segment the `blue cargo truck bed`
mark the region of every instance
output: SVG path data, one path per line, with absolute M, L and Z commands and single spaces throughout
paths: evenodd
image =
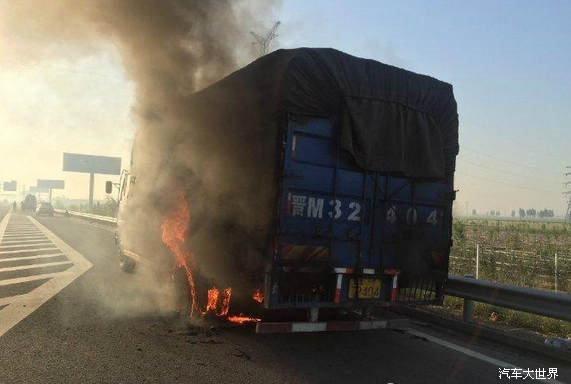
M 403 303 L 440 304 L 447 273 L 451 234 L 451 212 L 454 193 L 451 180 L 444 182 L 423 182 L 382 173 L 365 171 L 357 166 L 351 156 L 338 145 L 339 130 L 326 118 L 292 115 L 288 117 L 283 143 L 282 178 L 272 260 L 265 276 L 266 308 L 370 306 Z
M 457 106 L 451 85 L 434 78 L 327 48 L 303 48 L 274 51 L 191 96 L 172 109 L 181 115 L 175 124 L 162 123 L 151 134 L 165 149 L 152 160 L 165 175 L 154 178 L 145 174 L 147 164 L 135 156 L 132 168 L 139 176 L 130 178 L 134 191 L 130 209 L 122 210 L 121 221 L 134 223 L 120 227 L 122 249 L 137 254 L 156 254 L 169 266 L 170 252 L 148 252 L 164 246 L 159 238 L 161 221 L 152 215 L 158 213 L 163 217 L 176 209 L 181 189 L 190 208 L 190 230 L 183 244 L 194 270 L 198 301 L 210 287 L 232 287 L 232 305 L 242 302 L 257 305 L 251 298 L 262 290 L 265 309 L 300 308 L 338 308 L 441 303 L 448 273 L 451 238 L 455 161 L 459 151 Z M 135 142 L 141 152 L 149 149 L 149 138 Z M 147 232 L 137 231 L 139 222 L 149 223 Z M 154 206 L 155 210 L 140 210 L 144 206 Z
M 251 261 L 239 257 L 263 248 L 264 306 L 269 309 L 289 308 L 371 306 L 404 303 L 441 304 L 447 276 L 451 237 L 454 169 L 458 150 L 458 115 L 451 85 L 436 79 L 370 60 L 358 58 L 332 49 L 301 48 L 277 51 L 259 59 L 192 97 L 192 123 L 202 128 L 213 157 L 219 156 L 228 159 L 229 150 L 224 143 L 234 143 L 230 153 L 235 156 L 225 162 L 226 172 L 233 175 L 246 173 L 253 179 L 232 191 L 234 205 L 247 207 L 248 215 L 233 215 L 231 225 L 241 237 L 236 239 L 236 246 L 248 245 L 253 249 L 238 251 L 224 262 L 234 270 L 244 271 Z M 256 210 L 254 218 L 270 217 L 269 224 L 252 225 L 251 210 Z M 211 142 L 223 143 L 212 150 Z M 250 196 L 259 196 L 253 206 Z M 223 247 L 215 256 L 225 254 Z

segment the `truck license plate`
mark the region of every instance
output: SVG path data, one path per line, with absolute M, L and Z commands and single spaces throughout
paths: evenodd
M 365 278 L 359 278 L 358 285 L 358 298 L 367 299 L 376 299 L 380 297 L 381 285 L 381 279 Z M 348 298 L 354 298 L 356 289 L 355 279 L 351 278 L 349 285 L 349 291 Z

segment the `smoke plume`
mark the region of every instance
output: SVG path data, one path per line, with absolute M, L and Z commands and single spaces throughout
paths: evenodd
M 248 30 L 262 30 L 266 27 L 260 23 L 272 11 L 273 1 L 195 0 L 89 0 L 20 0 L 3 3 L 0 7 L 0 20 L 4 38 L 0 38 L 0 48 L 20 37 L 41 36 L 43 40 L 33 39 L 33 43 L 21 44 L 20 55 L 25 60 L 41 60 L 53 53 L 71 52 L 79 57 L 113 45 L 119 52 L 127 75 L 136 84 L 136 101 L 132 111 L 137 128 L 131 168 L 136 180 L 119 218 L 127 224 L 120 228 L 120 236 L 126 247 L 169 268 L 172 256 L 161 240 L 161 225 L 166 215 L 175 208 L 177 192 L 181 188 L 190 204 L 191 217 L 190 236 L 185 245 L 192 253 L 198 272 L 206 279 L 224 287 L 233 284 L 247 284 L 251 271 L 260 271 L 267 230 L 272 218 L 270 212 L 273 193 L 270 164 L 260 167 L 265 155 L 264 149 L 259 147 L 272 142 L 274 138 L 265 138 L 266 142 L 255 142 L 256 136 L 239 130 L 211 129 L 190 105 L 189 101 L 193 93 L 218 80 L 254 58 L 257 50 L 251 43 Z

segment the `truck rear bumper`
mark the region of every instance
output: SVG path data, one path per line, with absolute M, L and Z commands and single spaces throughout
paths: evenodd
M 412 278 L 408 276 L 401 276 L 399 271 L 392 269 L 379 270 L 369 269 L 337 268 L 314 270 L 308 268 L 292 270 L 284 267 L 277 276 L 273 278 L 270 273 L 266 274 L 265 293 L 265 308 L 270 309 L 303 308 L 354 308 L 398 306 L 402 304 L 411 305 L 437 305 L 442 303 L 443 281 L 439 282 L 430 277 L 420 278 Z M 381 282 L 376 284 L 374 290 L 375 294 L 363 297 L 356 293 L 357 288 L 367 280 L 376 280 Z M 380 285 L 380 292 L 377 291 Z
M 401 319 L 374 320 L 366 321 L 340 321 L 318 322 L 261 322 L 256 324 L 256 333 L 283 333 L 308 332 L 349 331 L 383 329 L 399 329 L 406 328 L 409 323 L 408 319 L 401 318 Z

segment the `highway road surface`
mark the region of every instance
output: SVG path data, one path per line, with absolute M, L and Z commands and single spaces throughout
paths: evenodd
M 479 384 L 500 382 L 542 382 L 528 376 L 531 371 L 557 369 L 557 379 L 543 382 L 571 383 L 571 365 L 493 343 L 469 339 L 463 335 L 433 326 L 413 323 L 407 331 L 383 330 L 346 332 L 279 334 L 257 335 L 251 325 L 211 328 L 208 323 L 190 327 L 159 310 L 160 290 L 145 284 L 146 273 L 124 274 L 118 268 L 113 229 L 65 217 L 37 217 L 9 211 L 9 207 L 0 207 L 0 373 L 0 384 L 24 383 L 28 384 L 155 383 L 318 383 L 322 384 L 349 383 L 439 383 Z M 511 380 L 504 374 L 500 380 L 500 370 L 510 368 Z M 519 372 L 525 377 L 527 369 L 528 377 L 512 378 Z

